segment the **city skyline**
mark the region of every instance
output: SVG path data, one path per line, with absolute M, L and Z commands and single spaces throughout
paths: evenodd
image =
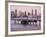
M 36 16 L 41 16 L 41 14 L 37 15 L 37 9 L 35 9 L 35 14 L 32 12 L 34 12 L 32 8 L 31 14 L 29 11 L 28 14 L 25 10 L 25 12 L 20 11 L 19 10 L 19 15 L 18 15 L 17 11 L 18 12 L 17 8 L 16 10 L 15 8 L 15 13 L 14 11 L 10 11 L 13 12 L 13 15 L 18 16 Z
M 23 12 L 24 13 L 26 11 L 27 16 L 29 11 L 31 15 L 33 9 L 33 14 L 35 14 L 35 8 L 37 11 L 37 15 L 40 15 L 41 13 L 41 7 L 39 6 L 20 6 L 14 5 L 10 7 L 11 10 L 9 11 L 14 11 L 14 13 L 17 8 L 17 13 L 19 16 L 19 12 Z
M 40 25 L 41 26 L 41 11 L 40 11 L 41 7 L 36 7 L 34 6 L 34 7 L 31 7 L 31 6 L 29 7 L 29 6 L 15 6 L 13 5 L 13 7 L 10 8 L 11 10 L 10 11 L 11 11 L 11 23 L 12 25 L 14 24 L 14 25 L 16 25 L 17 27 L 14 27 L 18 29 L 15 29 L 15 30 L 19 30 L 19 27 L 23 27 L 23 28 L 20 28 L 21 30 L 19 31 L 24 30 L 24 29 L 23 29 L 24 27 L 23 26 L 26 26 L 27 27 L 27 24 L 29 27 L 26 29 L 25 30 L 28 30 L 28 28 L 29 28 L 29 31 L 31 28 L 29 28 L 30 27 L 32 26 L 32 27 L 35 27 L 35 26 L 38 27 L 38 29 L 41 29 Z M 11 31 L 14 30 L 14 29 L 11 29 Z M 14 23 L 13 23 L 14 20 Z M 11 26 L 12 27 L 12 26 Z M 36 28 L 35 28 L 36 29 Z

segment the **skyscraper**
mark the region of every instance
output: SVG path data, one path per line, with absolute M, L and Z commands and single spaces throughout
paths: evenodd
M 28 16 L 30 16 L 30 13 L 28 11 Z
M 32 10 L 32 17 L 33 15 L 33 8 Z
M 35 16 L 37 16 L 37 9 L 35 9 Z
M 17 16 L 17 9 L 15 9 L 15 16 Z
M 26 15 L 26 10 L 25 12 L 25 17 Z

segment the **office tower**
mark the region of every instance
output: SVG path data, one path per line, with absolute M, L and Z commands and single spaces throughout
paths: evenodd
M 37 16 L 37 9 L 35 9 L 35 16 Z
M 15 9 L 15 16 L 17 16 L 17 9 Z
M 28 16 L 30 16 L 30 13 L 28 11 Z
M 32 10 L 32 17 L 33 15 L 33 8 Z
M 25 17 L 26 15 L 26 10 L 25 12 Z

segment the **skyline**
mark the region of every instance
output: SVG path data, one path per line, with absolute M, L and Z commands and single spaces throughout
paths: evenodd
M 10 10 L 10 11 L 14 11 L 15 13 L 15 9 L 17 9 L 17 13 L 19 16 L 19 12 L 23 12 L 24 14 L 25 10 L 27 15 L 28 13 L 29 11 L 31 15 L 33 9 L 33 14 L 35 14 L 35 8 L 37 11 L 37 15 L 41 14 L 41 7 L 39 6 L 23 6 L 11 5 Z
M 39 7 L 37 6 L 38 7 L 34 6 L 36 7 L 32 6 L 28 7 L 30 6 L 14 6 L 14 5 L 10 7 L 11 15 L 11 31 L 18 31 L 31 30 L 40 30 L 41 28 L 41 7 Z M 40 15 L 39 16 L 39 14 L 40 14 Z M 18 17 L 17 18 L 17 16 L 18 16 Z M 22 17 L 21 18 L 21 16 L 22 16 Z M 23 18 L 23 16 L 24 16 L 24 17 Z M 38 16 L 38 17 L 37 18 L 37 16 Z
M 35 9 L 35 14 L 32 12 L 34 12 L 32 8 L 31 14 L 29 11 L 28 14 L 25 10 L 25 12 L 19 11 L 19 14 L 17 13 L 18 11 L 16 8 L 14 13 L 14 11 L 11 11 L 13 15 L 18 16 L 41 16 L 41 14 L 37 15 L 37 9 Z

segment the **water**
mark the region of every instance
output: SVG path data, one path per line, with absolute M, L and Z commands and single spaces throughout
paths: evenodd
M 17 24 L 16 25 L 15 20 L 11 20 L 11 31 L 25 31 L 36 30 L 40 30 L 41 29 L 41 25 L 38 25 L 38 22 L 37 25 L 34 21 L 34 24 L 32 21 L 32 24 L 22 25 L 24 24 Z

